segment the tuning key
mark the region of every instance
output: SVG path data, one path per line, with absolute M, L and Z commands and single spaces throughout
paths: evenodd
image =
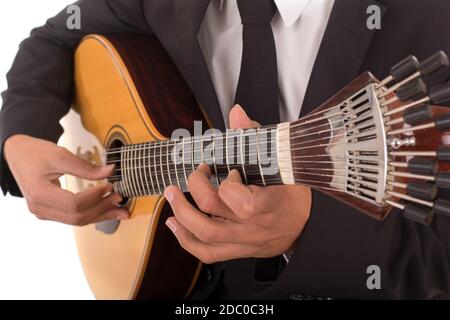
M 435 185 L 430 183 L 416 182 L 411 182 L 407 184 L 406 190 L 408 194 L 408 195 L 422 199 L 431 201 L 432 200 L 436 197 L 438 189 Z
M 403 118 L 404 122 L 412 126 L 425 121 L 430 120 L 433 118 L 434 114 L 431 105 L 425 105 L 427 106 L 413 108 L 405 111 L 403 115 Z
M 408 203 L 404 206 L 404 210 L 403 213 L 405 217 L 416 222 L 420 223 L 424 225 L 430 225 L 432 222 L 434 217 L 434 213 L 433 209 L 418 205 L 412 204 L 413 203 Z
M 434 204 L 433 209 L 433 211 L 437 214 L 442 215 L 448 217 L 450 217 L 450 201 L 445 200 L 441 199 L 437 199 Z
M 381 87 L 393 81 L 398 81 L 416 72 L 418 69 L 420 63 L 416 57 L 412 55 L 410 55 L 395 65 L 390 69 L 390 75 L 381 82 L 377 87 Z
M 436 105 L 444 104 L 446 102 L 450 100 L 450 82 L 448 82 L 434 87 L 430 89 L 429 97 L 431 102 Z
M 435 72 L 444 67 L 448 67 L 449 65 L 449 60 L 447 55 L 442 51 L 438 51 L 438 52 L 431 56 L 427 59 L 422 62 L 418 67 L 419 72 L 423 75 L 427 76 Z

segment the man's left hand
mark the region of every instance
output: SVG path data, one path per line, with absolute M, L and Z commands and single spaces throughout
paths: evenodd
M 232 170 L 226 180 L 216 189 L 210 182 L 211 171 L 207 165 L 203 164 L 187 178 L 189 190 L 199 209 L 195 208 L 177 187 L 171 186 L 166 189 L 165 196 L 171 205 L 175 216 L 167 219 L 166 223 L 175 235 L 182 247 L 203 262 L 210 263 L 248 257 L 273 257 L 291 250 L 296 240 L 301 233 L 310 215 L 311 201 L 311 189 L 303 186 L 287 185 L 259 187 L 252 185 L 244 185 L 237 170 Z M 240 106 L 235 106 L 230 113 L 230 128 L 247 128 L 255 126 L 255 122 L 251 121 Z

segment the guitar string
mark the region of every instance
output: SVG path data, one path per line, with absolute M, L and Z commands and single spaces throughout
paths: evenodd
M 152 142 L 154 145 L 151 147 L 147 147 L 143 148 L 142 144 L 138 144 L 126 146 L 122 147 L 122 150 L 132 151 L 140 151 L 138 152 L 146 151 L 150 149 L 161 149 L 161 147 L 166 149 L 166 153 L 161 154 L 163 157 L 167 156 L 167 152 L 169 147 L 174 147 L 178 146 L 178 143 L 188 146 L 188 152 L 194 153 L 203 151 L 209 146 L 213 143 L 208 141 L 210 143 L 205 147 L 196 148 L 195 141 L 190 140 L 186 141 L 165 140 L 165 141 Z M 311 139 L 304 141 L 291 143 L 291 146 L 295 146 L 300 144 L 304 144 L 311 143 L 315 141 L 330 139 L 336 137 L 346 136 L 349 132 L 347 132 L 337 135 L 331 135 L 326 137 Z M 272 142 L 276 142 L 277 138 L 275 137 L 268 140 L 263 138 L 263 140 L 256 143 L 250 143 L 233 146 L 231 147 L 234 148 L 247 147 L 259 144 L 260 145 L 264 145 L 264 143 Z M 225 146 L 222 145 L 219 149 L 225 150 L 231 148 L 228 145 L 227 141 L 231 139 L 241 138 L 243 135 L 237 134 L 233 136 L 221 136 L 219 140 L 226 140 Z M 338 130 L 343 129 L 347 126 L 343 125 L 345 126 L 338 127 L 328 130 L 323 130 L 313 134 L 320 134 Z M 364 129 L 373 124 L 370 124 L 362 128 Z M 203 144 L 205 141 L 197 141 Z M 120 161 L 120 159 L 116 159 L 116 163 Z M 194 149 L 191 148 L 192 144 L 194 144 Z M 170 154 L 174 153 L 172 148 Z M 110 161 L 108 164 L 115 163 Z M 144 156 L 145 159 L 148 156 Z M 138 156 L 140 158 L 142 157 Z
M 317 173 L 305 171 L 305 169 L 316 171 L 315 170 L 327 169 L 325 168 L 319 168 L 311 167 L 309 168 L 304 168 L 294 169 L 293 172 L 294 174 L 309 175 L 314 176 L 318 178 L 323 177 L 334 179 L 339 178 L 345 179 L 359 184 L 368 187 L 375 187 L 372 185 L 377 183 L 372 181 L 357 180 L 348 176 L 351 175 L 357 176 L 362 174 L 361 173 L 346 169 L 338 170 L 348 174 L 346 175 L 329 174 L 321 173 Z M 144 181 L 136 176 L 129 180 L 135 180 L 138 189 L 149 190 L 144 193 L 151 192 L 149 185 L 144 185 Z M 282 179 L 280 177 L 274 178 L 267 176 L 266 177 L 267 180 L 274 179 L 278 182 L 282 182 Z M 327 182 L 315 180 L 310 180 L 308 181 L 318 182 L 326 184 L 329 184 L 333 182 Z M 160 173 L 158 174 L 164 179 L 164 175 L 168 176 L 167 172 Z M 161 188 L 163 184 L 159 183 L 159 188 L 157 189 L 165 189 L 165 186 Z M 260 171 L 253 171 L 254 174 L 258 175 Z M 176 180 L 177 184 L 181 185 L 180 181 Z M 146 175 L 148 178 L 147 172 L 144 172 L 144 176 Z M 367 174 L 371 174 L 376 175 L 376 173 L 364 173 Z M 228 175 L 226 174 L 222 176 L 224 178 Z M 252 172 L 249 172 L 248 175 L 252 175 Z M 187 181 L 183 181 L 185 185 Z M 377 177 L 372 177 L 374 180 Z M 296 181 L 302 179 L 296 179 Z M 116 181 L 110 181 L 113 182 L 118 182 Z
M 281 130 L 290 130 L 307 125 L 311 125 L 313 123 L 323 120 L 330 120 L 328 119 L 338 116 L 342 116 L 344 111 L 340 110 L 339 112 L 333 114 L 320 117 L 300 123 L 292 122 L 288 128 L 281 128 Z M 263 126 L 259 128 L 260 132 L 264 130 L 278 129 L 277 128 L 278 125 L 271 125 L 267 126 Z M 113 148 L 108 150 L 114 151 L 117 151 L 121 149 L 121 147 L 117 148 Z M 258 134 L 258 132 L 254 130 L 252 130 L 251 134 Z M 316 114 L 323 113 L 328 110 L 322 110 L 324 111 L 320 111 Z M 306 117 L 303 118 L 296 121 L 302 121 L 306 118 Z M 332 107 L 332 108 L 336 108 L 340 107 L 340 105 Z M 225 133 L 221 132 L 221 137 L 223 137 Z M 159 140 L 163 142 L 168 140 Z M 233 128 L 228 130 L 233 131 Z M 194 140 L 196 137 L 198 136 L 194 136 Z M 151 142 L 146 142 L 149 143 L 153 143 Z M 367 108 L 367 110 L 369 109 L 371 108 Z M 348 107 L 347 105 L 346 108 Z M 239 130 L 241 129 L 236 129 Z

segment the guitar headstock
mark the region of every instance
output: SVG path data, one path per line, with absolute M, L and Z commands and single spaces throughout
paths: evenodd
M 338 199 L 378 219 L 382 219 L 395 207 L 401 209 L 406 217 L 424 224 L 430 224 L 435 214 L 450 216 L 450 201 L 436 198 L 438 188 L 450 189 L 450 109 L 438 106 L 450 100 L 450 81 L 429 89 L 422 78 L 450 65 L 446 55 L 441 51 L 420 63 L 415 57 L 410 56 L 391 68 L 390 76 L 380 82 L 368 72 L 360 76 L 320 107 L 302 119 L 290 124 L 290 136 L 293 176 L 296 183 L 309 185 Z

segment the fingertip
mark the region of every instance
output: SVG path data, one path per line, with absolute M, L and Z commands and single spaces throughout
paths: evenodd
M 111 174 L 112 174 L 113 171 L 115 167 L 115 164 L 111 164 L 107 165 L 100 167 L 100 170 L 106 173 Z
M 177 192 L 178 192 L 178 188 L 173 186 L 169 186 L 165 189 L 164 194 L 164 196 L 169 203 L 172 203 L 174 199 Z
M 234 169 L 230 171 L 228 175 L 228 179 L 233 182 L 237 182 L 242 183 L 242 180 L 239 171 L 236 169 Z
M 130 218 L 130 214 L 129 212 L 124 210 L 120 210 L 119 214 L 117 215 L 117 219 L 120 220 L 129 220 Z
M 239 105 L 235 105 L 231 110 L 229 116 L 230 128 L 234 129 L 239 128 L 250 128 L 254 127 L 253 121 L 251 120 L 243 108 Z
M 197 168 L 197 170 L 209 176 L 211 175 L 211 171 L 209 165 L 205 163 L 201 163 Z
M 166 224 L 169 229 L 174 233 L 176 233 L 177 226 L 176 225 L 175 218 L 169 218 L 166 220 Z

